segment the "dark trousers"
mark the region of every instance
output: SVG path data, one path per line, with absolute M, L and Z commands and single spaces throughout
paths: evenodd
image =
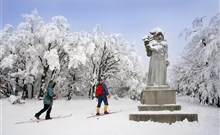
M 100 109 L 101 105 L 102 101 L 103 101 L 105 105 L 109 105 L 108 104 L 107 96 L 105 95 L 98 95 L 98 103 L 97 107 L 99 107 Z
M 50 113 L 52 109 L 52 105 L 50 105 L 44 104 L 44 108 L 40 110 L 37 114 L 38 117 L 43 113 L 46 111 L 47 111 L 46 114 L 46 118 L 50 118 Z

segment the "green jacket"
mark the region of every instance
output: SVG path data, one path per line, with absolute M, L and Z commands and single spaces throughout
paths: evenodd
M 52 105 L 54 92 L 54 88 L 53 87 L 54 83 L 55 82 L 51 81 L 50 80 L 49 85 L 44 95 L 44 104 L 51 105 Z

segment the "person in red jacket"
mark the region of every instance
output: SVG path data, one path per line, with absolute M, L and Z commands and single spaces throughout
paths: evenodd
M 96 95 L 98 99 L 98 103 L 96 111 L 96 115 L 100 115 L 100 109 L 102 101 L 103 101 L 105 105 L 104 108 L 104 114 L 108 114 L 109 112 L 107 111 L 108 107 L 108 101 L 107 97 L 110 98 L 110 93 L 109 95 L 108 89 L 105 83 L 103 82 L 105 82 L 103 77 L 101 77 L 100 81 L 96 88 Z

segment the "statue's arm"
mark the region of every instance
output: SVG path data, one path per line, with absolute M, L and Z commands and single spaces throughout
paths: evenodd
M 168 55 L 168 46 L 169 45 L 165 44 L 165 54 L 166 62 L 166 66 L 169 66 Z
M 148 48 L 152 51 L 157 51 L 157 45 L 153 40 L 152 42 L 148 44 Z
M 150 44 L 149 46 L 150 40 L 146 38 L 145 40 L 144 38 L 144 43 L 147 54 L 148 57 L 149 55 L 149 58 L 152 54 L 152 50 L 150 48 Z

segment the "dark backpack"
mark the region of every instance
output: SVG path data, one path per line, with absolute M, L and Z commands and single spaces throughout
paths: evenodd
M 103 89 L 101 85 L 99 85 L 101 84 L 97 85 L 96 90 L 96 95 L 101 95 L 103 93 Z

